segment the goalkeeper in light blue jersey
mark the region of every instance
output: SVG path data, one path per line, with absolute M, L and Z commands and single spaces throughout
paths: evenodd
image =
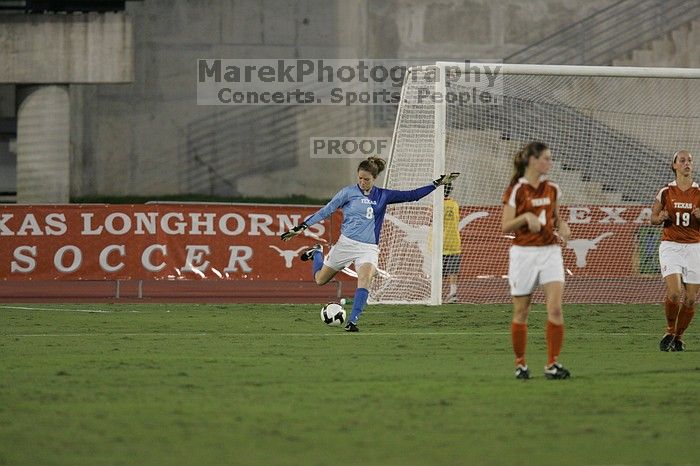
M 452 173 L 442 176 L 428 185 L 407 191 L 385 189 L 374 186 L 377 176 L 384 170 L 386 162 L 378 157 L 370 157 L 359 164 L 357 171 L 358 184 L 345 187 L 338 192 L 327 205 L 309 217 L 304 222 L 281 235 L 281 240 L 286 241 L 303 232 L 306 228 L 327 218 L 340 208 L 344 212 L 340 238 L 330 251 L 325 261 L 320 243 L 300 254 L 302 260 L 312 260 L 313 278 L 318 285 L 323 285 L 329 282 L 337 272 L 354 262 L 358 280 L 351 315 L 345 327 L 345 331 L 358 332 L 357 322 L 367 302 L 369 285 L 377 270 L 379 250 L 378 246 L 384 215 L 389 204 L 416 201 L 428 195 L 438 187 L 454 180 L 460 173 Z

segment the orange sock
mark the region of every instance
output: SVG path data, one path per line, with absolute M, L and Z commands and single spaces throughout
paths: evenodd
M 688 306 L 684 304 L 679 312 L 677 321 L 675 334 L 677 339 L 681 339 L 682 335 L 689 325 L 695 313 L 695 306 Z
M 561 350 L 563 342 L 564 329 L 563 325 L 557 325 L 548 320 L 546 326 L 547 356 L 548 356 L 547 367 L 556 362 Z
M 526 365 L 525 358 L 525 352 L 527 340 L 527 323 L 520 323 L 512 322 L 511 328 L 511 332 L 513 348 L 516 357 L 515 362 L 516 365 Z
M 666 317 L 667 323 L 666 334 L 675 334 L 676 324 L 677 319 L 679 314 L 680 306 L 679 302 L 674 302 L 668 299 L 666 299 L 664 303 Z

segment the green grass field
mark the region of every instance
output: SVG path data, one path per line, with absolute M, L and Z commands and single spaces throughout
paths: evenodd
M 536 378 L 528 381 L 514 380 L 509 330 L 510 306 L 370 306 L 363 316 L 359 335 L 322 325 L 317 305 L 66 305 L 0 305 L 0 465 L 297 465 L 594 464 L 700 464 L 700 342 L 698 321 L 690 325 L 684 353 L 662 353 L 657 350 L 664 317 L 660 306 L 587 305 L 565 307 L 566 333 L 562 361 L 572 372 L 571 380 L 547 381 L 540 372 L 545 360 L 543 308 L 535 306 L 530 318 L 528 362 Z

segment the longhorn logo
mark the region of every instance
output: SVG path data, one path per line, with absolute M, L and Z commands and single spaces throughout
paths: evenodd
M 583 239 L 569 240 L 566 247 L 574 251 L 576 258 L 576 267 L 582 268 L 586 266 L 588 252 L 597 248 L 597 244 L 604 239 L 614 235 L 614 232 L 606 232 L 593 239 Z
M 278 252 L 280 256 L 284 258 L 286 268 L 292 268 L 293 259 L 302 251 L 308 248 L 307 246 L 303 246 L 296 250 L 282 250 L 277 247 L 273 245 L 268 246 Z
M 467 215 L 460 221 L 458 227 L 460 231 L 468 224 L 481 218 L 489 216 L 489 213 L 484 211 L 478 211 Z
M 428 244 L 429 226 L 425 225 L 420 225 L 415 227 L 404 222 L 391 214 L 386 214 L 385 219 L 393 223 L 400 230 L 405 234 L 405 241 L 416 244 L 422 256 L 422 270 L 425 277 L 430 275 L 430 264 L 429 260 L 430 254 L 428 248 Z
M 430 277 L 430 252 L 428 246 L 428 239 L 430 227 L 426 225 L 422 225 L 415 227 L 400 220 L 396 217 L 390 214 L 386 214 L 384 218 L 391 222 L 400 230 L 405 233 L 405 241 L 416 244 L 423 257 L 422 266 L 422 271 L 426 277 Z M 460 221 L 458 227 L 460 231 L 469 224 L 481 218 L 489 216 L 489 212 L 479 211 L 467 215 Z

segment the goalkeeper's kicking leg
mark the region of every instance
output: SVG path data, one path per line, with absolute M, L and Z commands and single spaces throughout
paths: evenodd
M 324 264 L 323 247 L 319 244 L 318 244 L 304 251 L 300 255 L 300 260 L 305 261 L 312 260 L 312 277 L 316 284 L 320 286 L 327 284 L 337 273 L 339 271 Z
M 321 245 L 317 245 L 303 252 L 299 257 L 305 261 L 312 260 L 312 272 L 314 281 L 320 286 L 329 282 L 337 272 L 354 262 L 358 278 L 357 288 L 355 292 L 351 314 L 345 329 L 349 332 L 358 332 L 357 322 L 367 303 L 371 281 L 375 274 L 378 261 L 378 248 L 374 245 L 366 245 L 350 242 L 345 238 L 341 238 L 337 244 L 332 248 L 324 262 L 323 254 Z

